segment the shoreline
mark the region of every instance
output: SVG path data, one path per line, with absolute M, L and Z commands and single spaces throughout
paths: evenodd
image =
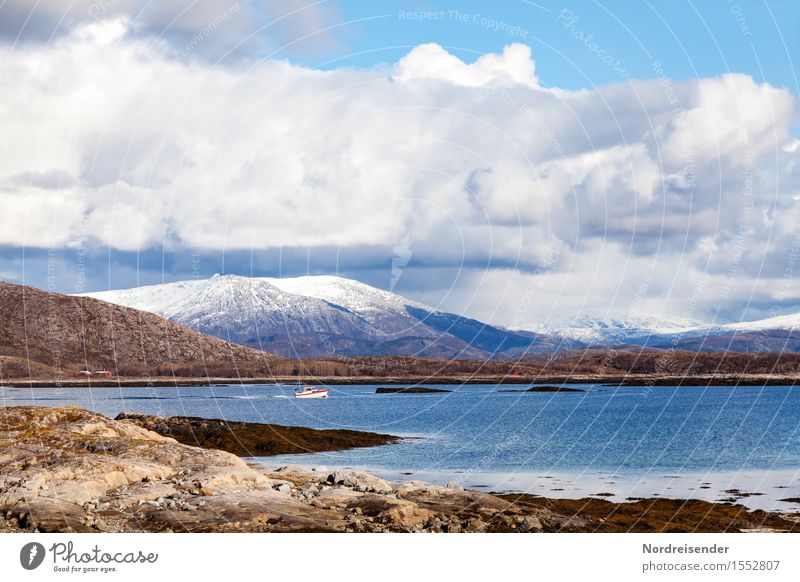
M 529 471 L 509 473 L 499 472 L 478 472 L 457 469 L 445 471 L 402 469 L 388 469 L 372 466 L 327 464 L 330 470 L 356 470 L 372 474 L 389 481 L 418 480 L 441 486 L 455 482 L 467 489 L 498 495 L 529 495 L 549 500 L 577 501 L 583 499 L 600 499 L 622 505 L 642 500 L 701 501 L 716 504 L 739 504 L 751 510 L 761 510 L 778 513 L 797 513 L 800 517 L 800 469 L 759 469 L 710 471 L 673 471 L 667 470 L 620 473 L 611 471 Z M 316 465 L 303 462 L 303 454 L 291 459 L 287 454 L 273 457 L 255 457 L 247 460 L 272 471 L 288 463 L 310 471 Z
M 701 500 L 650 498 L 621 503 L 596 498 L 560 499 L 522 492 L 493 494 L 462 487 L 458 482 L 437 485 L 418 480 L 389 481 L 359 470 L 284 465 L 271 471 L 235 455 L 212 447 L 188 446 L 127 420 L 114 420 L 78 407 L 5 407 L 0 410 L 0 454 L 5 468 L 0 477 L 0 532 L 365 532 L 667 532 L 800 531 L 800 512 L 751 510 L 735 501 L 716 503 Z
M 754 375 L 722 375 L 670 376 L 636 375 L 614 376 L 583 375 L 559 376 L 466 375 L 462 376 L 401 376 L 389 377 L 359 376 L 285 376 L 263 377 L 164 377 L 142 378 L 121 377 L 103 380 L 97 379 L 46 379 L 8 378 L 0 382 L 0 388 L 27 388 L 48 387 L 71 388 L 182 387 L 186 386 L 265 385 L 319 384 L 328 385 L 446 385 L 479 384 L 514 385 L 545 384 L 601 384 L 609 386 L 670 386 L 693 387 L 718 386 L 794 386 L 800 384 L 800 377 L 789 375 Z
M 357 448 L 373 448 L 405 442 L 409 437 L 356 430 L 322 429 L 182 416 L 166 417 L 135 413 L 121 413 L 114 419 L 127 421 L 187 445 L 231 453 L 272 473 L 289 464 L 313 473 L 315 466 L 324 466 L 331 472 L 359 471 L 392 482 L 415 480 L 442 486 L 453 482 L 466 489 L 485 491 L 494 495 L 525 494 L 552 499 L 576 500 L 583 498 L 602 498 L 613 503 L 626 503 L 643 499 L 698 500 L 713 503 L 738 503 L 752 510 L 800 512 L 800 468 L 716 470 L 691 470 L 667 468 L 637 470 L 611 469 L 496 471 L 477 471 L 470 469 L 432 470 L 345 464 L 333 461 L 347 456 L 347 451 Z

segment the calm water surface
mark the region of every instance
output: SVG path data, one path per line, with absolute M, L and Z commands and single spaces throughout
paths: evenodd
M 235 385 L 210 387 L 93 389 L 51 388 L 2 388 L 0 394 L 4 405 L 79 405 L 112 417 L 123 411 L 171 416 L 182 415 L 327 428 L 344 428 L 388 433 L 409 437 L 399 445 L 319 454 L 264 458 L 265 465 L 293 464 L 362 467 L 387 475 L 440 481 L 455 477 L 467 485 L 511 489 L 545 488 L 551 495 L 576 494 L 576 483 L 582 482 L 581 493 L 599 486 L 618 497 L 650 483 L 649 491 L 686 493 L 691 490 L 704 497 L 719 497 L 731 483 L 776 490 L 760 502 L 771 502 L 798 490 L 800 471 L 800 387 L 609 387 L 598 385 L 576 386 L 588 390 L 583 393 L 501 393 L 519 387 L 487 385 L 444 386 L 452 393 L 432 394 L 375 394 L 376 385 L 332 386 L 328 400 L 294 400 L 291 386 L 259 385 Z

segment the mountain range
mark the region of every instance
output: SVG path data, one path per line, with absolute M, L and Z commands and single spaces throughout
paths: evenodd
M 442 311 L 357 281 L 333 276 L 309 276 L 293 278 L 252 278 L 233 275 L 217 275 L 209 278 L 87 294 L 93 298 L 154 313 L 172 321 L 231 342 L 294 358 L 364 356 L 408 356 L 449 359 L 511 359 L 523 353 L 549 352 L 581 347 L 581 342 L 529 331 L 512 331 L 459 315 Z
M 695 351 L 723 351 L 756 352 L 800 350 L 800 315 L 790 315 L 758 321 L 716 325 L 686 318 L 640 315 L 621 318 L 589 314 L 560 326 L 533 325 L 524 330 L 512 330 L 441 310 L 356 281 L 334 276 L 307 276 L 292 278 L 255 278 L 232 275 L 217 275 L 209 279 L 200 279 L 87 294 L 97 299 L 150 312 L 199 331 L 235 343 L 292 358 L 364 356 L 410 356 L 434 358 L 516 360 L 531 355 L 577 349 L 637 346 Z
M 34 380 L 53 383 L 108 384 L 120 381 L 153 382 L 168 385 L 177 380 L 203 383 L 215 379 L 268 382 L 301 376 L 326 379 L 356 377 L 380 378 L 384 381 L 425 377 L 474 380 L 478 377 L 504 378 L 514 374 L 535 374 L 539 366 L 483 360 L 442 360 L 399 357 L 288 359 L 207 335 L 154 314 L 88 297 L 66 295 L 17 284 L 0 281 L 0 386 Z
M 554 383 L 559 378 L 582 376 L 586 382 L 602 377 L 612 381 L 645 375 L 664 382 L 707 382 L 711 375 L 724 382 L 765 382 L 753 375 L 769 375 L 769 381 L 795 381 L 800 365 L 800 354 L 763 348 L 773 345 L 790 345 L 797 320 L 791 317 L 739 324 L 693 327 L 687 330 L 641 316 L 635 323 L 599 318 L 543 333 L 535 331 L 514 332 L 423 306 L 352 281 L 333 279 L 283 280 L 282 289 L 266 280 L 272 303 L 264 301 L 260 282 L 244 278 L 221 277 L 208 281 L 172 284 L 122 292 L 130 303 L 139 297 L 142 307 L 166 309 L 175 317 L 192 310 L 199 316 L 195 323 L 216 322 L 224 333 L 237 331 L 242 321 L 256 329 L 272 315 L 277 335 L 298 345 L 281 326 L 291 325 L 305 334 L 307 348 L 319 352 L 333 348 L 331 356 L 300 360 L 288 359 L 211 336 L 151 313 L 87 297 L 70 296 L 0 281 L 0 383 L 36 378 L 51 381 L 85 379 L 81 371 L 110 370 L 114 376 L 133 378 L 281 378 L 307 376 L 318 378 L 381 378 L 382 382 L 445 378 L 450 381 L 490 382 L 512 377 L 545 379 Z M 359 357 L 341 356 L 340 345 L 369 354 L 413 345 L 412 336 L 429 349 L 445 351 L 448 344 L 458 347 L 457 358 L 417 358 L 400 355 Z M 346 344 L 346 339 L 315 328 L 308 316 L 320 309 L 332 317 L 335 311 L 348 316 L 337 319 L 311 318 L 314 322 L 341 325 L 338 332 L 374 338 L 374 346 L 363 339 Z M 260 306 L 256 323 L 232 317 L 242 305 Z M 714 342 L 742 346 L 752 353 L 710 349 Z M 509 346 L 506 351 L 496 350 L 493 361 L 465 355 L 489 353 L 486 348 Z M 681 349 L 679 343 L 701 342 L 707 353 Z M 676 344 L 667 350 L 630 343 L 632 338 L 640 342 Z M 206 300 L 221 293 L 213 310 Z M 394 324 L 396 339 L 387 339 L 389 326 Z M 263 350 L 280 344 L 261 342 Z M 285 311 L 274 314 L 276 305 Z M 614 348 L 602 347 L 607 340 Z
M 532 326 L 532 330 L 553 336 L 583 342 L 585 346 L 602 348 L 625 346 L 643 346 L 665 349 L 674 349 L 701 352 L 720 352 L 727 351 L 751 353 L 770 352 L 800 352 L 800 313 L 748 322 L 712 324 L 689 318 L 635 315 L 623 317 L 605 317 L 592 313 L 569 321 L 566 325 L 558 327 Z

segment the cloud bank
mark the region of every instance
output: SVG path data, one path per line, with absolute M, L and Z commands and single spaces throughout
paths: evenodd
M 410 255 L 409 268 L 449 271 L 435 289 L 415 288 L 417 298 L 511 325 L 617 304 L 656 311 L 714 310 L 709 285 L 727 290 L 725 299 L 738 305 L 800 300 L 793 290 L 776 299 L 776 282 L 783 281 L 800 216 L 796 142 L 789 131 L 797 119 L 797 102 L 791 92 L 736 74 L 677 82 L 654 72 L 654 78 L 573 92 L 541 86 L 529 46 L 514 44 L 467 64 L 435 43 L 417 46 L 396 63 L 369 69 L 312 70 L 284 60 L 249 58 L 223 64 L 197 56 L 208 42 L 230 47 L 223 32 L 198 41 L 191 50 L 168 35 L 143 34 L 144 21 L 153 30 L 178 18 L 165 2 L 160 18 L 133 20 L 129 3 L 119 2 L 95 19 L 77 19 L 61 33 L 9 50 L 2 66 L 3 90 L 0 94 L 0 244 L 14 247 L 67 248 L 85 241 L 125 252 L 158 248 L 260 252 L 284 248 L 340 249 L 343 254 L 402 246 Z M 183 24 L 190 40 L 208 16 Z M 238 39 L 242 30 L 234 13 L 225 24 Z

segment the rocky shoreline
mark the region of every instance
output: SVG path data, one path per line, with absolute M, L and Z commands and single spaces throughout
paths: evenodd
M 609 531 L 799 531 L 800 515 L 749 511 L 740 505 L 658 499 L 619 504 L 597 499 L 555 500 L 520 494 L 495 495 L 462 489 L 456 482 L 443 487 L 418 481 L 390 482 L 359 471 L 328 471 L 324 466 L 311 469 L 289 466 L 270 473 L 228 452 L 182 444 L 125 419 L 113 420 L 80 408 L 8 407 L 0 409 L 0 531 L 57 532 L 570 532 Z

